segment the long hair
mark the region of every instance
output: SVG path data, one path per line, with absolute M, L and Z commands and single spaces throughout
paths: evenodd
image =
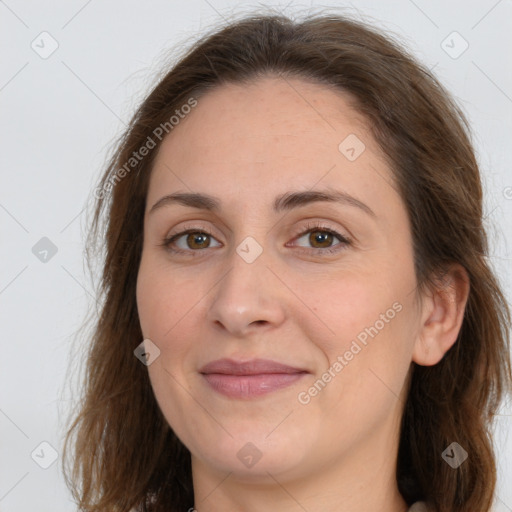
M 263 76 L 297 77 L 348 93 L 354 107 L 363 114 L 392 171 L 409 216 L 412 233 L 416 276 L 419 290 L 434 284 L 453 261 L 464 267 L 470 279 L 470 291 L 462 325 L 456 342 L 437 365 L 425 367 L 412 363 L 409 391 L 402 418 L 396 476 L 399 490 L 408 504 L 424 499 L 436 512 L 490 511 L 496 482 L 496 463 L 491 434 L 492 421 L 505 393 L 510 390 L 512 379 L 509 345 L 510 310 L 488 261 L 488 244 L 483 224 L 481 180 L 466 117 L 437 79 L 391 38 L 358 21 L 341 16 L 323 14 L 298 22 L 281 15 L 248 15 L 203 37 L 161 78 L 141 104 L 116 146 L 95 193 L 95 210 L 88 237 L 89 254 L 102 253 L 101 309 L 88 342 L 88 354 L 79 409 L 70 424 L 65 443 L 66 478 L 81 511 L 124 512 L 131 510 L 154 512 L 184 511 L 194 506 L 190 454 L 168 425 L 155 400 L 146 368 L 132 353 L 142 340 L 136 301 L 136 280 L 142 252 L 144 210 L 152 164 L 161 142 L 162 126 L 168 134 L 173 129 L 172 116 L 201 100 L 201 96 L 226 83 L 249 84 Z M 468 460 L 455 470 L 442 459 L 442 453 L 454 440 L 470 454 Z M 154 146 L 143 159 L 132 156 L 149 143 Z

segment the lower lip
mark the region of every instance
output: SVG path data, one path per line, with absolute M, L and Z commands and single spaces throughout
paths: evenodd
M 215 391 L 231 398 L 249 398 L 261 396 L 280 389 L 290 386 L 302 378 L 307 372 L 302 372 L 298 373 L 286 374 L 281 373 L 273 374 L 241 375 L 213 374 L 203 374 L 206 381 Z

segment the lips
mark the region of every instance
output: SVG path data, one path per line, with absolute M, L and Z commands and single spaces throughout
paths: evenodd
M 241 363 L 231 359 L 220 359 L 209 363 L 201 368 L 200 373 L 207 374 L 213 373 L 231 375 L 247 375 L 270 374 L 288 374 L 306 372 L 307 370 L 290 366 L 266 359 L 255 359 Z
M 240 362 L 230 359 L 221 359 L 209 363 L 202 367 L 199 372 L 213 390 L 231 398 L 254 398 L 287 387 L 291 385 L 309 373 L 306 369 L 287 365 L 275 361 L 264 359 L 255 359 L 244 362 Z

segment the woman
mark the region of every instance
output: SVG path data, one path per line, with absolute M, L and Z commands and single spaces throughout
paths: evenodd
M 137 110 L 96 191 L 97 203 L 90 242 L 106 243 L 102 280 L 103 306 L 90 347 L 82 406 L 68 433 L 67 452 L 73 449 L 74 459 L 68 481 L 82 510 L 91 511 L 280 510 L 488 512 L 491 508 L 496 479 L 496 465 L 490 435 L 491 420 L 512 380 L 507 333 L 511 317 L 499 285 L 488 265 L 480 177 L 465 118 L 436 79 L 393 41 L 357 22 L 339 16 L 319 16 L 299 23 L 280 16 L 251 16 L 204 37 L 161 80 Z

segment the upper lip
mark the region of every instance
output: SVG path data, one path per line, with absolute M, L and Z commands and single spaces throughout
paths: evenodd
M 237 375 L 247 375 L 270 374 L 282 373 L 283 374 L 302 373 L 308 371 L 305 369 L 291 366 L 280 363 L 276 361 L 265 359 L 253 359 L 244 362 L 226 358 L 210 362 L 202 367 L 199 372 L 203 374 L 210 374 L 214 373 L 218 374 Z

